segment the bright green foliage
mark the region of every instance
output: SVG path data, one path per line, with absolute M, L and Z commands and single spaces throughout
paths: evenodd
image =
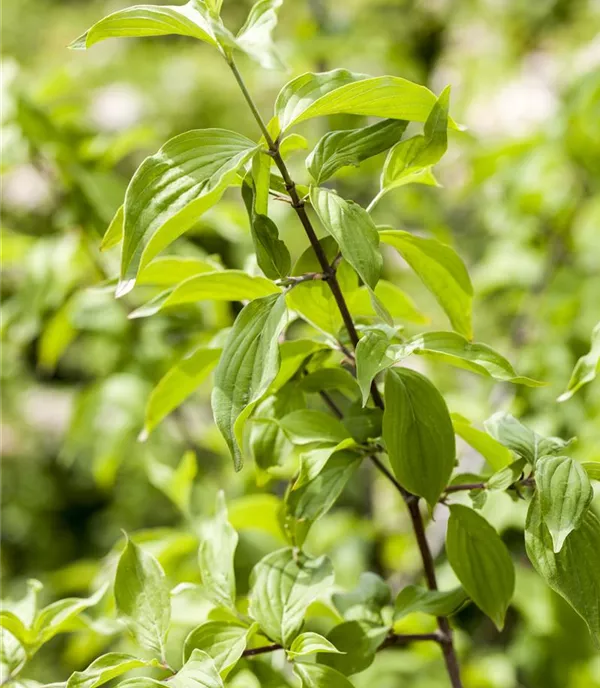
M 541 516 L 552 537 L 554 552 L 559 553 L 566 539 L 572 531 L 579 527 L 593 498 L 593 491 L 588 477 L 582 466 L 572 459 L 565 457 L 544 457 L 537 463 L 537 482 L 539 494 Z
M 448 591 L 437 591 L 427 590 L 410 584 L 400 592 L 396 599 L 394 615 L 394 620 L 398 620 L 411 613 L 419 612 L 437 616 L 449 616 L 460 610 L 468 600 L 468 596 L 461 587 Z
M 250 595 L 249 612 L 264 633 L 274 641 L 288 648 L 296 637 L 302 626 L 305 612 L 310 603 L 326 592 L 333 582 L 333 573 L 331 564 L 327 558 L 312 559 L 290 548 L 286 548 L 274 552 L 260 561 L 252 572 L 252 587 Z
M 454 413 L 451 416 L 454 430 L 456 435 L 460 437 L 483 456 L 492 469 L 498 471 L 512 463 L 512 455 L 509 449 L 495 439 L 490 435 L 476 428 L 463 416 L 455 413 Z
M 307 656 L 318 653 L 338 653 L 340 652 L 332 643 L 322 636 L 313 632 L 305 632 L 295 638 L 288 652 L 288 657 L 292 659 L 299 657 Z
M 169 629 L 171 610 L 170 598 L 164 572 L 157 560 L 151 555 L 127 538 L 126 545 L 120 557 L 116 572 L 114 589 L 116 605 L 119 613 L 125 617 L 140 644 L 158 653 L 159 657 L 164 657 L 166 636 Z
M 421 374 L 411 370 L 401 368 L 387 372 L 385 386 L 385 409 L 383 419 L 383 437 L 395 476 L 404 488 L 426 499 L 431 507 L 435 505 L 448 482 L 455 462 L 455 443 L 451 420 L 444 400 L 433 384 Z
M 95 660 L 83 671 L 72 674 L 67 683 L 65 688 L 96 688 L 121 675 L 131 670 L 146 667 L 159 667 L 158 660 L 145 660 L 137 658 L 131 655 L 120 653 L 108 653 Z
M 246 647 L 248 639 L 256 628 L 252 626 L 250 629 L 242 624 L 237 624 L 229 621 L 209 621 L 195 628 L 186 638 L 184 646 L 184 660 L 188 661 L 195 651 L 202 651 L 210 656 L 220 676 L 224 679 L 238 661 Z
M 503 628 L 506 611 L 513 595 L 515 583 L 515 571 L 508 550 L 492 526 L 481 516 L 471 509 L 461 505 L 455 505 L 451 507 L 446 544 L 446 552 L 450 563 L 468 595 L 494 622 L 499 629 Z
M 352 685 L 344 675 L 329 667 L 317 664 L 296 664 L 294 670 L 302 682 L 302 688 L 350 688 Z
M 580 388 L 594 379 L 600 369 L 600 323 L 593 329 L 591 340 L 591 348 L 589 352 L 578 360 L 574 369 L 566 390 L 558 399 L 558 401 L 565 401 L 572 397 Z

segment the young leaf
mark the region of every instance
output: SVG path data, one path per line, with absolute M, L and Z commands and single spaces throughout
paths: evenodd
M 258 0 L 252 8 L 244 25 L 237 34 L 236 41 L 237 46 L 266 69 L 282 69 L 283 65 L 275 49 L 271 35 L 277 23 L 277 11 L 282 4 L 282 0 Z
M 520 459 L 516 461 L 496 472 L 486 481 L 487 489 L 494 491 L 503 491 L 507 489 L 519 479 L 523 473 L 526 463 L 524 459 Z
M 407 369 L 400 368 L 387 371 L 385 383 L 385 409 L 383 417 L 383 437 L 394 474 L 405 489 L 424 498 L 433 509 L 448 482 L 454 466 L 456 453 L 454 434 L 450 417 L 444 399 L 432 383 L 420 373 Z
M 539 497 L 534 495 L 528 510 L 525 532 L 525 542 L 527 554 L 534 567 L 552 590 L 562 596 L 585 621 L 595 642 L 596 646 L 600 647 L 600 578 L 597 573 L 600 569 L 600 520 L 590 508 L 586 511 L 580 526 L 569 535 L 559 553 L 554 553 L 551 535 L 542 518 L 542 511 Z
M 310 194 L 311 202 L 324 228 L 335 240 L 339 246 L 342 255 L 355 270 L 368 287 L 374 289 L 379 279 L 383 264 L 382 256 L 379 251 L 379 235 L 376 228 L 367 212 L 359 205 L 351 201 L 344 200 L 334 192 L 325 188 L 313 187 Z
M 425 122 L 436 101 L 436 96 L 426 88 L 401 78 L 392 76 L 372 77 L 362 74 L 352 73 L 342 69 L 338 69 L 329 72 L 319 73 L 307 73 L 295 78 L 283 87 L 276 100 L 275 112 L 283 132 L 295 124 L 313 117 L 342 113 L 412 121 Z
M 133 288 L 139 271 L 157 254 L 192 226 L 201 215 L 218 201 L 226 188 L 235 180 L 238 170 L 254 153 L 257 147 L 255 143 L 237 133 L 221 129 L 191 130 L 170 140 L 154 155 L 147 158 L 137 170 L 128 186 L 124 206 L 124 235 L 118 295 L 122 296 Z
M 446 551 L 449 562 L 468 595 L 479 608 L 493 620 L 498 629 L 502 629 L 506 612 L 513 595 L 515 583 L 514 566 L 506 547 L 493 527 L 478 513 L 463 505 L 452 505 L 450 511 L 446 544 Z
M 194 649 L 190 657 L 182 668 L 177 674 L 170 678 L 166 685 L 175 688 L 223 688 L 224 684 L 211 657 L 205 652 L 198 649 Z
M 169 628 L 171 612 L 171 604 L 169 590 L 163 569 L 155 558 L 127 538 L 126 545 L 120 557 L 116 572 L 114 591 L 117 609 L 129 622 L 140 644 L 158 653 L 160 657 L 164 657 L 166 636 Z
M 586 472 L 589 478 L 593 480 L 600 481 L 600 462 L 594 461 L 590 461 L 588 462 L 582 462 L 581 465 Z
M 128 654 L 113 652 L 100 656 L 94 661 L 83 671 L 78 671 L 72 674 L 66 684 L 66 688 L 96 688 L 119 676 L 128 671 L 139 668 L 148 667 L 159 667 L 160 663 L 156 660 L 146 660 L 140 659 Z
M 178 256 L 163 256 L 153 260 L 139 273 L 137 284 L 141 285 L 166 286 L 174 286 L 190 278 L 201 274 L 214 272 L 222 269 L 218 262 L 209 258 L 182 257 Z
M 360 464 L 362 458 L 351 451 L 338 451 L 333 453 L 318 473 L 315 478 L 289 492 L 286 496 L 286 505 L 291 515 L 299 521 L 316 521 L 329 511 Z
M 468 596 L 461 587 L 446 591 L 429 590 L 413 585 L 409 585 L 399 592 L 395 605 L 394 622 L 409 614 L 417 612 L 428 614 L 439 617 L 445 617 L 450 616 L 460 610 L 468 600 Z
M 431 172 L 431 166 L 439 161 L 447 149 L 447 138 L 449 95 L 449 86 L 442 93 L 433 107 L 425 124 L 423 135 L 418 135 L 400 142 L 390 151 L 385 162 L 381 178 L 381 189 L 370 208 L 386 193 L 395 188 L 411 183 L 419 183 L 431 185 L 438 185 Z
M 201 524 L 199 536 L 200 540 L 198 559 L 203 586 L 211 600 L 216 604 L 229 608 L 234 608 L 236 595 L 236 586 L 234 566 L 234 557 L 239 535 L 230 524 L 228 520 L 227 510 L 223 492 L 217 495 L 215 516 Z
M 287 653 L 289 659 L 292 660 L 298 657 L 303 657 L 318 653 L 341 653 L 332 643 L 324 637 L 315 632 L 305 632 L 295 638 Z
M 251 575 L 251 589 L 249 603 L 249 612 L 252 618 L 257 621 L 262 631 L 272 640 L 288 648 L 301 629 L 306 608 L 333 584 L 333 571 L 330 561 L 325 557 L 312 559 L 292 548 L 285 548 L 271 553 L 262 559 L 254 568 Z
M 364 572 L 360 574 L 359 582 L 355 589 L 347 593 L 333 593 L 332 598 L 333 604 L 346 621 L 363 621 L 378 626 L 383 626 L 382 609 L 391 603 L 391 592 L 389 586 L 376 574 L 369 572 Z
M 330 414 L 315 410 L 307 409 L 295 411 L 281 419 L 280 424 L 285 433 L 294 444 L 302 445 L 317 442 L 327 442 L 335 444 L 344 440 L 350 436 L 341 422 Z
M 221 354 L 221 349 L 214 349 L 200 346 L 187 354 L 167 372 L 152 391 L 146 407 L 144 428 L 141 439 L 145 439 L 164 418 L 185 401 L 199 386 L 208 376 L 215 367 Z
M 536 468 L 536 484 L 540 502 L 541 516 L 549 531 L 552 539 L 554 553 L 560 552 L 566 539 L 572 531 L 579 527 L 586 512 L 593 498 L 593 490 L 585 470 L 579 463 L 568 457 L 559 456 L 542 458 L 538 462 Z
M 267 277 L 273 279 L 278 279 L 289 275 L 291 267 L 291 260 L 289 252 L 284 242 L 280 240 L 278 228 L 266 213 L 267 209 L 265 204 L 264 212 L 260 212 L 256 203 L 255 182 L 244 180 L 242 187 L 242 193 L 249 216 L 252 237 L 258 265 Z M 271 158 L 261 151 L 255 156 L 254 161 L 258 158 L 266 158 L 270 164 Z
M 400 319 L 419 324 L 428 323 L 428 318 L 421 313 L 408 295 L 393 283 L 380 279 L 374 291 L 375 295 L 380 303 L 386 308 L 391 317 Z M 353 295 L 349 307 L 352 314 L 363 316 L 372 316 L 377 314 L 373 306 L 373 299 L 368 287 L 363 286 Z
M 300 467 L 297 479 L 294 483 L 292 489 L 296 490 L 309 483 L 316 478 L 323 469 L 332 455 L 340 451 L 354 447 L 356 443 L 350 436 L 338 443 L 321 446 L 302 453 L 300 456 Z
M 108 227 L 103 237 L 100 247 L 100 251 L 106 251 L 122 242 L 123 234 L 124 208 L 122 204 L 115 214 Z
M 363 407 L 365 406 L 369 398 L 371 385 L 372 381 L 378 373 L 393 365 L 394 359 L 388 356 L 389 338 L 387 334 L 381 330 L 377 329 L 372 329 L 365 334 L 359 341 L 355 351 L 357 376 L 357 381 L 361 390 Z
M 226 441 L 233 457 L 236 470 L 241 469 L 243 461 L 240 447 L 243 424 L 256 404 L 267 391 L 279 368 L 278 338 L 286 325 L 286 310 L 284 296 L 272 295 L 252 301 L 240 312 L 229 334 L 216 370 L 211 402 L 216 424 Z
M 401 137 L 408 125 L 407 121 L 387 119 L 368 126 L 355 129 L 330 132 L 321 138 L 306 160 L 306 167 L 317 185 L 321 184 L 332 176 L 342 167 L 351 165 L 358 166 L 361 162 L 386 150 L 396 143 Z
M 472 339 L 472 330 L 471 317 L 473 290 L 469 276 L 464 263 L 452 248 L 434 239 L 421 238 L 399 230 L 385 229 L 379 232 L 381 241 L 392 246 L 398 251 L 435 297 L 446 313 L 454 329 L 468 339 Z
M 342 674 L 330 667 L 322 664 L 294 663 L 294 672 L 302 682 L 302 688 L 353 688 L 351 682 Z
M 484 424 L 485 428 L 490 435 L 499 442 L 533 465 L 543 456 L 555 456 L 561 454 L 570 443 L 559 438 L 553 437 L 544 438 L 521 423 L 511 415 L 498 412 L 488 419 Z
M 190 632 L 185 641 L 184 648 L 184 661 L 188 661 L 195 650 L 201 650 L 211 657 L 220 676 L 223 680 L 235 666 L 245 650 L 250 631 L 246 626 L 228 621 L 209 621 L 202 624 Z
M 600 370 L 600 323 L 598 323 L 592 332 L 591 345 L 590 351 L 579 359 L 576 364 L 569 382 L 566 391 L 557 398 L 559 402 L 565 401 L 572 397 L 581 387 L 594 379 Z
M 280 289 L 269 280 L 263 277 L 250 275 L 240 270 L 222 270 L 211 272 L 203 273 L 184 280 L 175 287 L 165 291 L 129 314 L 130 319 L 149 317 L 154 315 L 164 309 L 205 300 L 224 301 L 236 301 L 249 300 L 280 293 Z
M 346 621 L 336 626 L 328 633 L 327 639 L 340 650 L 340 654 L 323 653 L 317 656 L 317 662 L 337 671 L 346 676 L 361 672 L 370 666 L 374 660 L 376 651 L 386 638 L 389 630 L 387 626 L 374 626 L 370 623 L 359 621 Z
M 203 3 L 196 0 L 191 0 L 187 4 L 179 6 L 143 5 L 134 6 L 112 13 L 95 24 L 85 33 L 74 41 L 69 47 L 73 49 L 85 49 L 103 40 L 114 37 L 135 37 L 158 36 L 173 34 L 193 37 L 219 48 L 219 39 L 228 34 L 222 26 L 212 22 Z
M 468 419 L 457 413 L 452 413 L 451 417 L 455 433 L 480 454 L 481 454 L 493 470 L 498 471 L 512 463 L 513 459 L 511 452 L 504 446 L 490 435 L 474 427 Z

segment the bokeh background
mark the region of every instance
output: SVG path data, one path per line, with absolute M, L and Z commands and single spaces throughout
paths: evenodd
M 46 598 L 83 594 L 120 541 L 120 529 L 139 533 L 158 556 L 175 583 L 196 580 L 195 542 L 188 516 L 164 493 L 169 471 L 189 448 L 195 452 L 197 474 L 190 493 L 192 515 L 209 512 L 218 487 L 226 489 L 233 523 L 242 530 L 237 565 L 242 591 L 251 566 L 282 537 L 276 520 L 278 482 L 257 486 L 252 465 L 236 475 L 211 418 L 206 384 L 142 444 L 137 440 L 150 390 L 181 354 L 232 322 L 235 311 L 230 305 L 198 304 L 145 320 L 127 320 L 129 311 L 153 294 L 149 289 L 117 302 L 110 282 L 117 274 L 118 250 L 100 253 L 99 243 L 137 165 L 171 136 L 189 129 L 213 126 L 235 129 L 255 138 L 257 132 L 225 64 L 204 44 L 176 37 L 106 42 L 85 53 L 67 51 L 67 44 L 103 15 L 126 5 L 119 0 L 4 0 L 2 47 L 2 556 L 3 596 L 18 595 L 30 576 L 44 581 Z M 443 188 L 409 186 L 389 194 L 376 209 L 376 221 L 439 238 L 454 245 L 468 264 L 476 290 L 475 333 L 510 358 L 519 372 L 548 382 L 544 388 L 513 387 L 439 368 L 430 369 L 452 409 L 479 424 L 497 410 L 510 411 L 542 433 L 578 438 L 571 451 L 578 459 L 600 461 L 600 383 L 592 383 L 565 404 L 556 403 L 577 358 L 588 351 L 591 331 L 600 317 L 600 2 L 594 0 L 290 0 L 282 6 L 276 40 L 290 73 L 264 72 L 244 60 L 240 65 L 265 117 L 279 89 L 293 74 L 341 67 L 374 75 L 395 74 L 426 84 L 436 92 L 451 83 L 453 116 L 469 129 L 453 136 L 438 172 Z M 487 502 L 484 513 L 498 527 L 517 561 L 517 592 L 502 634 L 472 606 L 457 615 L 457 634 L 467 688 L 592 688 L 600 685 L 600 662 L 581 620 L 535 576 L 525 557 L 522 536 L 525 506 L 502 495 Z M 349 485 L 337 507 L 313 528 L 307 547 L 332 556 L 340 585 L 351 587 L 365 568 L 381 573 L 397 588 L 419 572 L 419 561 L 402 503 L 366 467 Z M 244 267 L 252 248 L 240 193 L 234 190 L 170 251 L 183 255 L 211 255 L 228 267 Z M 354 678 L 357 686 L 432 688 L 446 685 L 435 647 L 382 653 L 370 669 Z M 28 676 L 44 682 L 63 680 L 111 642 L 89 629 L 53 641 L 37 656 Z M 376 192 L 382 157 L 337 175 L 339 193 L 366 204 Z M 402 266 L 388 255 L 386 274 L 409 292 L 437 329 L 447 327 L 436 304 Z M 284 204 L 273 204 L 280 230 L 298 257 L 306 240 Z M 306 122 L 300 130 L 312 144 L 329 128 L 356 126 L 356 117 Z M 251 2 L 224 0 L 223 17 L 233 29 L 242 24 Z M 442 514 L 428 531 L 437 552 L 443 547 Z M 188 602 L 178 610 L 177 624 L 193 624 L 194 606 Z M 477 470 L 479 459 L 461 445 L 464 466 Z M 297 180 L 306 180 L 301 153 L 292 162 Z M 429 620 L 410 617 L 411 628 L 425 629 Z M 442 582 L 451 577 L 440 556 Z

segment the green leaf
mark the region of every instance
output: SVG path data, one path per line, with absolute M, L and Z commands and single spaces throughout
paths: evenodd
M 380 576 L 370 572 L 362 572 L 358 584 L 355 589 L 347 593 L 334 593 L 331 598 L 334 605 L 346 621 L 361 621 L 380 626 L 384 625 L 382 614 L 382 609 L 391 603 L 391 591 L 386 582 L 382 580 Z
M 78 50 L 87 48 L 105 39 L 116 37 L 136 37 L 159 36 L 174 34 L 193 37 L 219 48 L 219 38 L 225 35 L 226 30 L 211 21 L 203 2 L 192 0 L 185 5 L 177 6 L 142 5 L 134 6 L 112 13 L 95 24 L 85 33 L 74 41 L 69 47 Z
M 122 296 L 133 288 L 139 271 L 156 255 L 192 226 L 205 211 L 217 203 L 225 189 L 235 180 L 239 169 L 254 153 L 257 147 L 255 143 L 237 133 L 221 129 L 191 130 L 170 140 L 154 155 L 147 158 L 137 170 L 128 186 L 124 206 L 124 236 L 120 280 L 117 295 Z
M 523 473 L 526 463 L 524 459 L 520 459 L 494 473 L 487 481 L 486 485 L 489 490 L 503 491 L 507 489 L 519 479 Z
M 170 679 L 166 685 L 175 688 L 223 688 L 223 682 L 211 657 L 205 652 L 198 649 L 194 649 L 189 659 L 178 673 Z
M 205 300 L 226 301 L 238 301 L 254 299 L 269 295 L 281 293 L 278 287 L 269 280 L 263 277 L 250 275 L 240 270 L 222 270 L 200 274 L 185 280 L 176 286 L 163 292 L 145 304 L 129 314 L 130 319 L 149 317 L 167 308 L 193 303 Z
M 418 612 L 440 617 L 448 617 L 460 610 L 469 598 L 462 587 L 447 591 L 428 590 L 415 585 L 410 585 L 401 590 L 396 599 L 394 619 L 395 622 L 409 614 Z
M 328 558 L 311 559 L 302 552 L 289 547 L 271 553 L 262 559 L 254 568 L 251 575 L 251 589 L 249 601 L 249 613 L 269 639 L 288 648 L 301 629 L 306 611 L 309 605 L 328 590 L 333 582 L 333 570 Z
M 320 664 L 295 663 L 293 668 L 294 672 L 302 682 L 302 688 L 353 688 L 351 682 L 342 674 L 330 667 Z
M 326 442 L 337 444 L 350 436 L 341 422 L 330 414 L 315 410 L 304 409 L 293 412 L 281 419 L 280 424 L 285 433 L 294 444 L 302 445 L 317 442 Z
M 237 46 L 266 69 L 283 69 L 283 65 L 275 49 L 271 34 L 277 24 L 277 11 L 282 4 L 282 0 L 258 0 L 251 9 L 244 25 L 237 34 L 236 41 Z
M 191 450 L 185 452 L 180 462 L 176 468 L 152 459 L 148 461 L 147 468 L 149 480 L 151 484 L 166 495 L 180 510 L 185 515 L 189 515 L 190 500 L 194 479 L 197 473 L 197 461 L 195 452 Z
M 146 439 L 150 433 L 164 418 L 185 401 L 199 386 L 208 376 L 217 364 L 222 350 L 200 346 L 187 354 L 167 372 L 152 391 L 146 407 L 144 428 L 141 439 Z
M 421 238 L 399 230 L 385 229 L 379 232 L 381 241 L 392 246 L 398 251 L 435 297 L 448 316 L 454 330 L 469 339 L 473 338 L 471 320 L 473 289 L 464 263 L 452 248 L 434 239 Z
M 449 562 L 468 595 L 479 608 L 493 620 L 498 629 L 502 629 L 506 612 L 513 595 L 515 583 L 514 566 L 506 547 L 493 527 L 478 513 L 463 505 L 451 505 L 446 544 L 446 551 Z
M 286 299 L 289 307 L 316 328 L 327 334 L 337 336 L 343 322 L 336 302 L 328 285 L 322 280 L 312 280 L 297 285 L 287 293 Z M 351 303 L 353 295 L 358 291 L 358 280 L 355 271 L 342 259 L 337 268 L 337 277 L 343 294 L 347 302 Z M 295 276 L 311 272 L 320 273 L 322 269 L 313 250 L 310 246 L 301 256 L 296 263 L 291 274 Z M 338 247 L 333 238 L 328 236 L 319 241 L 330 264 L 335 258 L 338 252 Z
M 344 654 L 321 654 L 317 655 L 317 661 L 345 675 L 351 675 L 363 671 L 371 665 L 375 657 L 375 653 L 388 635 L 388 627 L 377 626 L 373 627 L 370 623 L 352 620 L 343 622 L 334 627 L 327 635 L 328 640 Z
M 383 264 L 382 256 L 379 251 L 379 235 L 376 228 L 367 212 L 359 205 L 351 201 L 344 200 L 333 191 L 324 188 L 312 187 L 310 194 L 311 202 L 324 228 L 335 240 L 339 246 L 342 255 L 356 271 L 365 284 L 374 289 L 380 276 Z
M 252 182 L 245 179 L 242 185 L 242 193 L 249 217 L 252 237 L 258 265 L 265 275 L 272 279 L 276 279 L 288 276 L 291 268 L 291 259 L 289 251 L 284 242 L 279 239 L 279 232 L 275 223 L 267 216 L 268 206 L 268 185 L 270 165 L 272 158 L 260 150 L 255 156 L 253 162 L 253 173 L 257 166 L 256 161 L 266 160 L 261 165 L 266 171 L 267 186 L 264 208 L 259 208 L 257 202 L 257 193 L 255 189 L 258 183 L 256 175 Z
M 557 398 L 559 402 L 565 401 L 572 397 L 581 387 L 594 379 L 600 370 L 600 323 L 598 323 L 592 332 L 591 345 L 590 351 L 578 360 L 574 369 L 566 391 Z
M 165 256 L 154 259 L 138 274 L 137 284 L 141 285 L 166 286 L 173 286 L 199 274 L 212 273 L 222 268 L 215 260 L 190 257 L 170 256 Z
M 405 489 L 424 498 L 433 509 L 448 482 L 454 466 L 456 453 L 454 434 L 450 417 L 444 399 L 432 383 L 420 373 L 407 369 L 400 368 L 387 371 L 385 383 L 385 409 L 383 417 L 383 437 L 394 474 Z
M 256 404 L 267 391 L 279 368 L 278 338 L 286 325 L 286 309 L 284 296 L 272 295 L 251 301 L 239 314 L 229 334 L 216 370 L 211 401 L 216 424 L 226 441 L 233 457 L 236 470 L 241 469 L 243 461 L 240 447 L 243 424 Z
M 317 185 L 321 184 L 332 176 L 342 167 L 351 165 L 358 166 L 361 162 L 386 150 L 399 141 L 409 122 L 395 119 L 387 119 L 368 126 L 355 129 L 330 132 L 321 138 L 306 160 L 306 167 Z
M 552 538 L 554 553 L 560 553 L 566 539 L 572 531 L 579 527 L 593 498 L 593 490 L 585 470 L 579 463 L 568 457 L 560 456 L 543 458 L 538 461 L 536 468 L 536 484 L 540 502 L 541 516 L 549 531 Z
M 127 538 L 126 546 L 121 555 L 116 572 L 114 591 L 117 609 L 129 622 L 140 644 L 158 653 L 160 657 L 164 657 L 166 636 L 169 628 L 171 612 L 171 606 L 169 589 L 164 572 L 158 561 Z
M 115 214 L 108 227 L 103 237 L 100 247 L 100 251 L 106 251 L 118 245 L 122 241 L 123 237 L 124 205 L 121 205 Z
M 351 397 L 356 397 L 357 389 L 357 384 L 355 378 L 345 368 L 337 367 L 324 367 L 310 373 L 300 380 L 298 386 L 304 393 L 318 393 L 322 391 L 335 390 L 347 393 Z
M 393 365 L 394 360 L 388 356 L 389 338 L 387 334 L 381 330 L 377 329 L 372 329 L 365 334 L 359 341 L 355 353 L 356 361 L 357 379 L 362 395 L 362 402 L 365 407 L 370 395 L 371 384 L 378 373 Z
M 300 521 L 316 521 L 329 511 L 360 464 L 362 458 L 351 451 L 337 451 L 330 456 L 325 465 L 314 479 L 298 488 L 288 492 L 286 496 L 286 504 L 291 516 Z
M 190 632 L 185 641 L 184 648 L 184 661 L 188 661 L 194 650 L 199 650 L 204 652 L 212 658 L 214 665 L 223 680 L 235 666 L 246 648 L 248 638 L 251 631 L 246 626 L 228 621 L 209 621 L 202 624 Z
M 338 69 L 329 72 L 319 73 L 307 73 L 295 78 L 283 87 L 276 100 L 275 111 L 283 131 L 295 124 L 313 117 L 343 113 L 413 121 L 425 122 L 436 101 L 436 96 L 426 88 L 401 78 L 392 76 L 372 77 L 362 74 L 352 73 L 342 69 Z
M 228 515 L 223 492 L 219 492 L 217 496 L 215 514 L 213 518 L 205 521 L 201 524 L 199 534 L 200 542 L 198 554 L 198 559 L 203 586 L 210 599 L 217 605 L 234 608 L 236 596 L 236 584 L 234 566 L 234 558 L 238 540 L 238 534 L 228 521 Z
M 58 634 L 69 630 L 72 621 L 84 611 L 98 604 L 105 594 L 107 589 L 105 584 L 88 598 L 67 598 L 59 600 L 44 607 L 37 615 L 30 634 L 33 640 L 31 644 L 30 654 Z
M 583 467 L 590 479 L 600 481 L 600 462 L 591 461 L 589 462 L 582 462 L 581 465 Z
M 534 495 L 529 507 L 525 531 L 525 542 L 527 554 L 534 567 L 550 588 L 563 597 L 584 620 L 588 626 L 597 647 L 600 647 L 600 579 L 598 575 L 600 568 L 600 521 L 592 509 L 587 510 L 579 527 L 569 535 L 559 553 L 554 553 L 551 535 L 542 518 L 542 511 L 539 497 Z
M 66 688 L 96 688 L 119 676 L 128 671 L 139 668 L 148 667 L 159 667 L 160 663 L 156 660 L 146 660 L 140 659 L 128 654 L 114 652 L 103 655 L 94 661 L 83 671 L 74 672 L 67 682 Z
M 319 475 L 329 460 L 331 456 L 337 452 L 354 447 L 356 443 L 350 436 L 338 443 L 321 446 L 302 453 L 300 456 L 300 467 L 297 479 L 294 483 L 292 489 L 299 489 L 313 480 Z
M 546 438 L 539 435 L 521 423 L 511 415 L 498 412 L 488 419 L 484 424 L 486 430 L 495 439 L 532 465 L 536 463 L 542 456 L 553 456 L 561 454 L 570 443 L 559 438 L 553 437 Z
M 451 417 L 455 433 L 479 453 L 496 472 L 512 463 L 513 459 L 511 452 L 504 446 L 490 435 L 474 427 L 468 419 L 457 413 L 452 413 Z
M 305 632 L 295 638 L 287 654 L 290 660 L 300 657 L 308 656 L 319 652 L 324 653 L 341 653 L 329 640 L 317 633 L 313 632 Z
M 419 311 L 410 297 L 393 283 L 380 279 L 374 291 L 375 295 L 379 301 L 386 309 L 391 317 L 400 319 L 419 324 L 428 323 L 428 318 Z M 363 316 L 368 315 L 378 315 L 373 306 L 372 295 L 367 287 L 362 286 L 352 297 L 349 307 L 352 314 Z
M 419 183 L 431 185 L 438 185 L 431 171 L 431 166 L 438 162 L 446 151 L 447 147 L 447 136 L 449 97 L 450 90 L 448 86 L 439 97 L 431 111 L 425 124 L 423 135 L 414 136 L 395 145 L 388 155 L 384 165 L 380 183 L 381 187 L 380 191 L 369 207 L 370 210 L 384 194 L 393 189 L 411 183 Z

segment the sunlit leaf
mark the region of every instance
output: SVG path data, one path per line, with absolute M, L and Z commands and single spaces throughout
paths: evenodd
M 138 658 L 128 654 L 114 652 L 103 655 L 95 660 L 84 670 L 73 673 L 67 682 L 66 688 L 96 688 L 119 676 L 128 671 L 139 668 L 148 667 L 157 667 L 161 664 L 156 660 L 146 660 Z
M 320 664 L 294 663 L 294 672 L 300 679 L 302 683 L 302 688 L 352 688 L 351 682 L 342 674 L 330 667 Z
M 409 614 L 417 612 L 438 616 L 449 616 L 460 610 L 468 599 L 468 594 L 460 587 L 447 591 L 428 590 L 412 584 L 402 589 L 396 598 L 394 620 L 398 620 Z
M 578 360 L 574 369 L 566 391 L 557 398 L 559 402 L 565 401 L 572 397 L 581 387 L 594 379 L 600 370 L 600 322 L 594 329 L 592 333 L 591 344 L 591 348 L 589 352 Z
M 277 12 L 284 0 L 258 0 L 251 9 L 244 25 L 237 34 L 236 45 L 266 69 L 282 69 L 283 65 L 275 49 L 271 35 L 277 23 Z
M 489 434 L 474 427 L 468 419 L 457 413 L 452 413 L 451 417 L 455 433 L 478 452 L 479 452 L 495 472 L 512 463 L 513 458 L 510 450 L 495 439 Z
M 310 656 L 319 652 L 326 653 L 339 653 L 340 651 L 329 641 L 324 637 L 314 632 L 305 632 L 295 638 L 287 654 L 290 659 L 294 659 L 298 657 Z
M 230 622 L 220 621 L 207 621 L 190 632 L 185 641 L 184 648 L 184 660 L 187 661 L 191 656 L 194 650 L 200 650 L 208 654 L 212 659 L 217 670 L 223 680 L 235 666 L 245 649 L 250 631 L 247 626 Z

